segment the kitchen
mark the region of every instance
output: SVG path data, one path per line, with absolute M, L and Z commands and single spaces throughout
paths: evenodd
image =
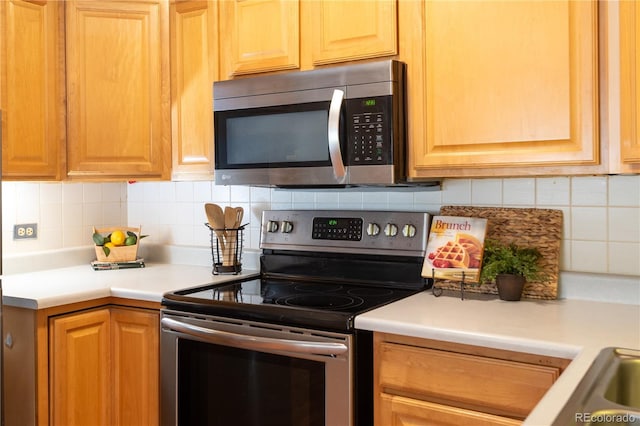
M 87 264 L 91 259 L 90 227 L 97 224 L 114 225 L 123 224 L 140 225 L 149 237 L 142 242 L 141 250 L 148 261 L 210 265 L 209 234 L 204 226 L 206 220 L 202 206 L 206 202 L 242 206 L 247 213 L 246 260 L 248 270 L 258 248 L 261 211 L 269 209 L 296 209 L 411 210 L 437 212 L 443 205 L 479 205 L 516 207 L 557 208 L 564 212 L 562 251 L 560 259 L 561 271 L 560 298 L 587 299 L 638 305 L 639 241 L 637 227 L 640 192 L 638 175 L 607 176 L 601 172 L 596 176 L 567 176 L 576 172 L 560 170 L 544 177 L 534 177 L 524 171 L 502 170 L 506 177 L 472 178 L 444 178 L 440 190 L 409 189 L 373 191 L 352 189 L 346 190 L 286 190 L 252 187 L 229 187 L 214 185 L 211 181 L 135 182 L 3 182 L 3 207 L 4 271 L 6 275 L 32 269 L 34 264 L 42 265 L 43 270 L 62 266 Z M 38 239 L 15 241 L 11 237 L 14 223 L 38 223 Z M 612 136 L 618 130 L 612 125 L 606 129 Z M 620 223 L 632 224 L 627 230 L 615 225 Z M 607 284 L 603 291 L 603 279 Z

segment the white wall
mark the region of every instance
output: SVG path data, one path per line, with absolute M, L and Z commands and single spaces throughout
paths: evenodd
M 563 245 L 561 255 L 561 270 L 640 276 L 640 176 L 601 176 L 597 177 L 571 177 L 491 179 L 449 179 L 444 181 L 440 191 L 295 191 L 250 187 L 221 187 L 209 182 L 153 182 L 92 184 L 72 183 L 30 183 L 2 182 L 3 242 L 5 255 L 91 245 L 91 226 L 141 225 L 150 243 L 205 247 L 209 245 L 209 232 L 205 225 L 204 203 L 211 202 L 244 207 L 249 225 L 244 247 L 258 248 L 260 216 L 263 209 L 308 208 L 406 210 L 417 210 L 436 213 L 442 205 L 458 205 L 553 208 L 564 211 Z M 16 241 L 12 240 L 13 224 L 38 222 L 38 240 Z

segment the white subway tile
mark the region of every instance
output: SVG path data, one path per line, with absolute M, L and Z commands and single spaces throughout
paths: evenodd
M 228 187 L 216 187 L 212 188 L 212 185 L 210 181 L 198 181 L 193 183 L 193 202 L 217 202 L 221 199 L 228 200 Z M 224 192 L 224 196 L 216 196 Z
M 627 206 L 631 207 L 640 205 L 640 175 L 636 175 L 632 176 L 609 176 L 609 206 Z
M 529 206 L 534 206 L 535 202 L 535 179 L 531 178 L 517 178 L 513 179 L 505 179 L 503 182 L 503 202 L 505 206 L 516 206 L 520 207 Z
M 471 181 L 467 179 L 448 179 L 443 181 L 441 186 L 442 190 L 442 205 L 471 205 Z
M 608 241 L 613 242 L 640 242 L 640 208 L 628 207 L 612 207 L 608 209 L 608 229 L 609 227 Z
M 212 202 L 220 204 L 230 203 L 231 191 L 231 186 L 214 185 L 209 182 L 208 183 L 211 187 L 211 194 L 208 199 L 201 199 L 198 194 L 193 195 L 195 199 L 206 202 Z
M 363 201 L 362 192 L 353 192 L 349 191 L 347 192 L 336 192 L 334 193 L 337 197 L 341 209 L 349 209 L 360 210 L 362 209 Z
M 194 201 L 194 183 L 189 181 L 182 181 L 180 182 L 175 182 L 175 198 L 177 202 L 181 202 L 188 203 Z
M 570 192 L 571 180 L 567 177 L 554 177 L 550 178 L 540 178 L 536 179 L 536 205 L 559 206 L 566 206 L 570 205 Z
M 606 241 L 607 235 L 607 209 L 604 207 L 574 207 L 571 211 L 571 238 L 575 240 L 602 241 Z
M 70 203 L 83 203 L 83 183 L 65 183 L 62 187 L 62 191 L 63 201 L 65 204 Z
M 438 190 L 418 190 L 413 193 L 414 195 L 414 204 L 427 205 L 437 205 L 439 209 L 442 204 L 442 191 Z
M 386 194 L 386 198 L 388 199 L 389 209 L 394 211 L 401 210 L 412 210 L 414 202 L 414 197 L 412 192 L 402 190 L 397 192 L 393 191 L 381 194 Z
M 598 273 L 608 273 L 607 260 L 607 246 L 606 242 L 600 241 L 590 241 L 574 240 L 571 249 L 571 270 L 576 271 Z
M 40 187 L 39 193 L 40 199 L 40 204 L 57 204 L 62 203 L 62 183 L 42 183 Z
M 607 203 L 607 177 L 573 177 L 571 180 L 571 202 L 573 206 L 605 206 Z
M 475 206 L 498 206 L 502 205 L 503 199 L 503 183 L 502 179 L 475 179 L 471 181 L 472 194 L 471 192 L 471 203 Z
M 230 201 L 234 206 L 238 203 L 250 203 L 250 187 L 246 186 L 230 186 Z
M 126 190 L 122 189 L 128 184 L 117 182 L 107 183 L 100 184 L 101 188 L 102 197 L 100 201 L 105 202 L 126 202 Z
M 263 187 L 250 187 L 250 203 L 267 203 L 271 201 L 271 189 Z
M 83 203 L 97 203 L 102 202 L 102 190 L 103 186 L 98 183 L 83 183 Z
M 608 247 L 608 257 L 609 267 L 607 272 L 613 274 L 631 275 L 640 276 L 640 243 L 614 242 L 609 242 Z

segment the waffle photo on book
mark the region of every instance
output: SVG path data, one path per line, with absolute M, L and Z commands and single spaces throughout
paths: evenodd
M 426 278 L 444 279 L 474 283 L 478 282 L 481 268 L 485 237 L 487 228 L 487 219 L 470 217 L 446 216 L 434 216 L 432 220 L 422 272 L 422 276 Z

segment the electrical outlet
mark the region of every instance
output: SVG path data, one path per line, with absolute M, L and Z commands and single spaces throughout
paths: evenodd
M 31 223 L 29 224 L 18 224 L 14 225 L 14 234 L 13 236 L 14 240 L 27 239 L 37 239 L 37 223 Z

